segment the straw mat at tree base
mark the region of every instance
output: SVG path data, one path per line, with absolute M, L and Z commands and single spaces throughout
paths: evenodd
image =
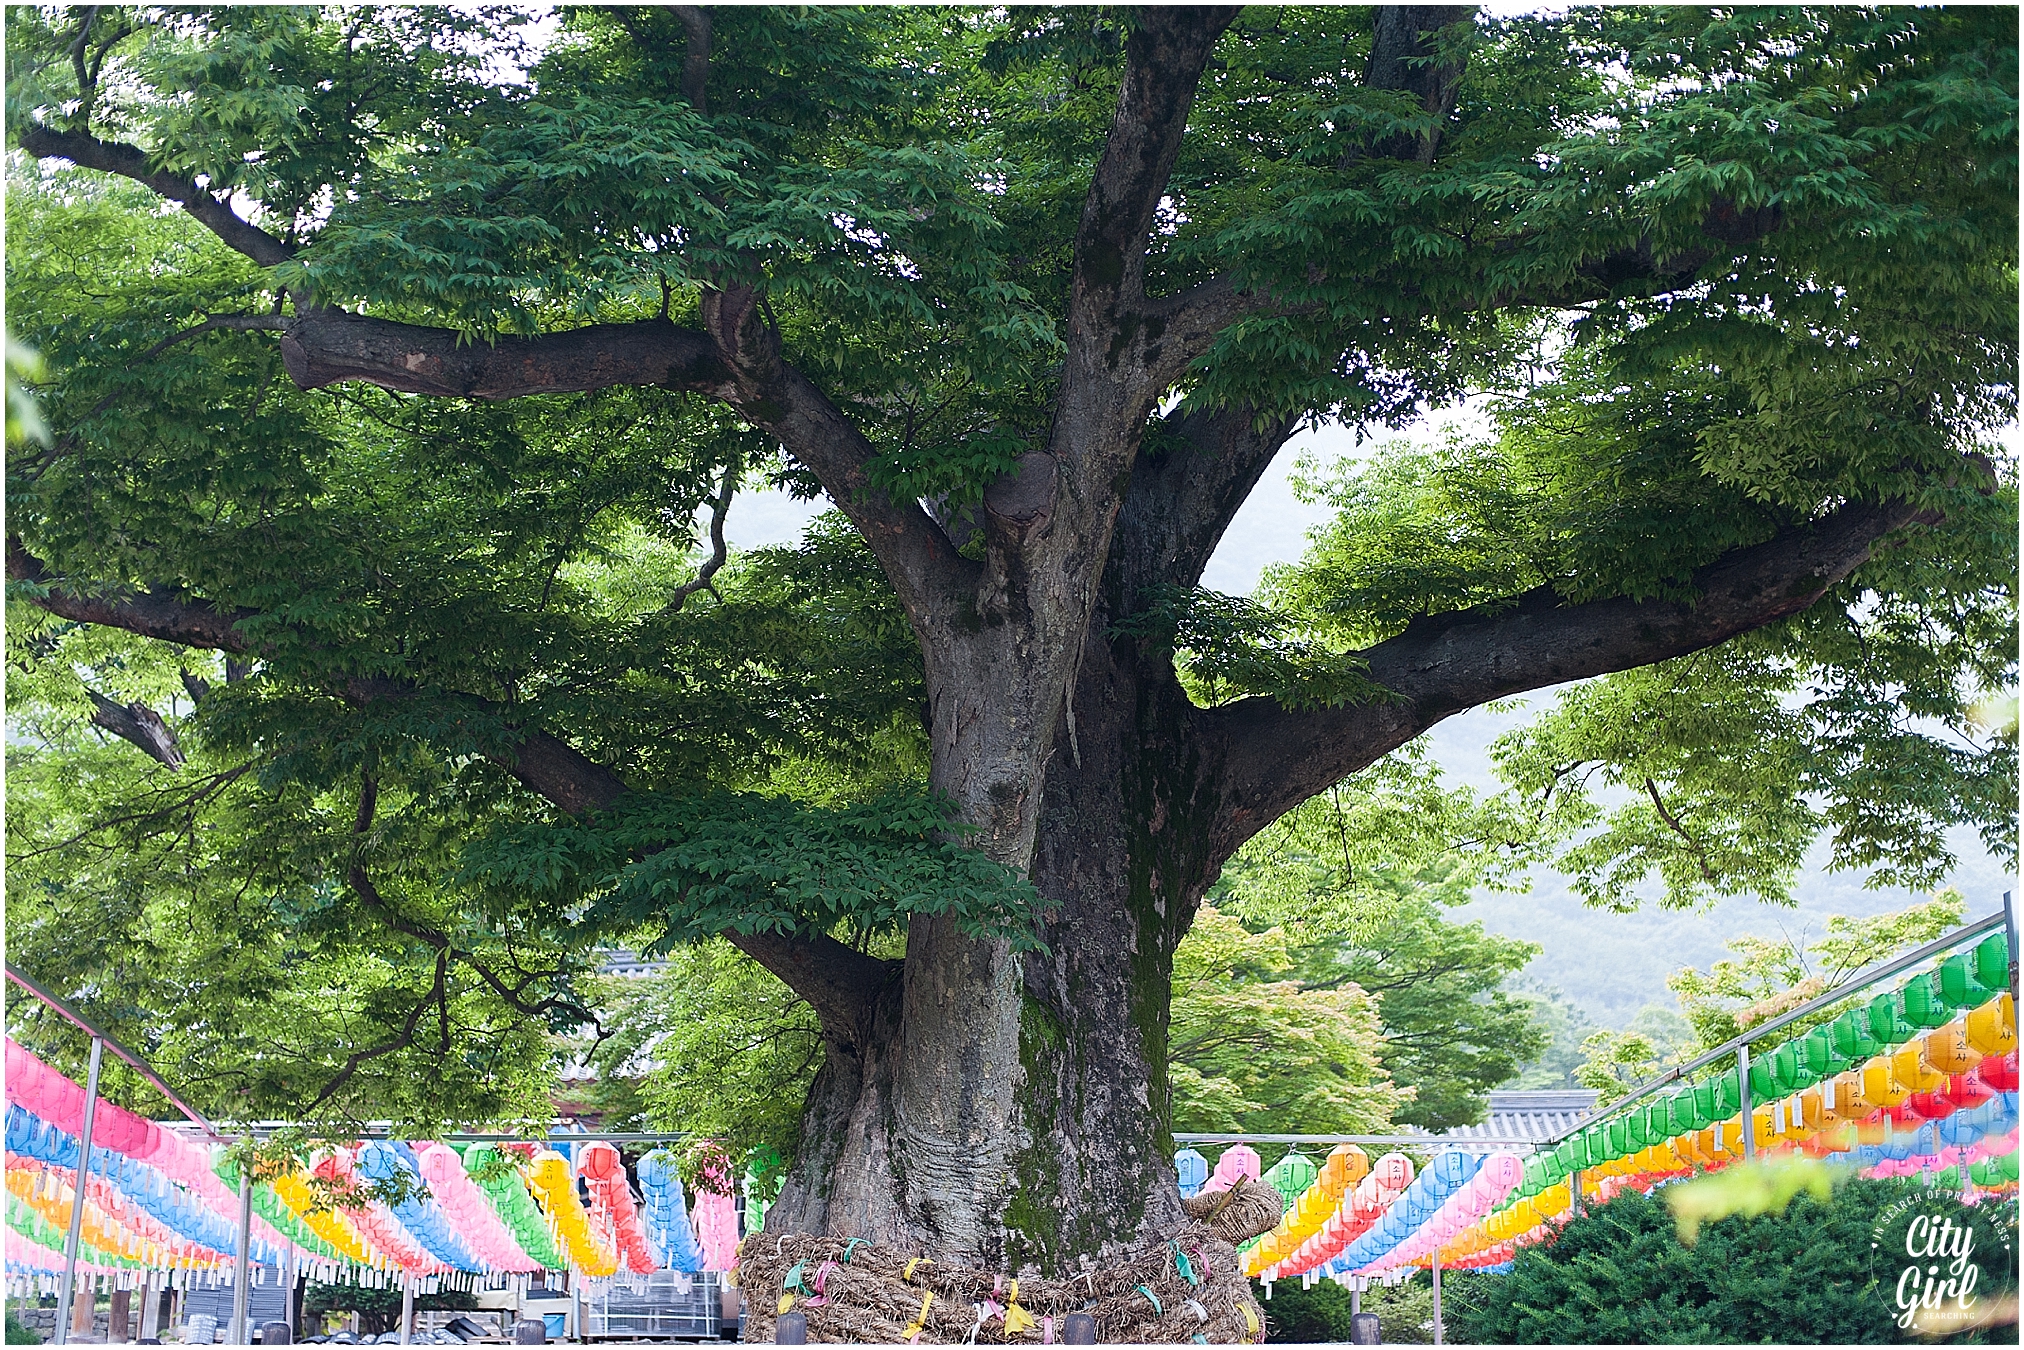
M 1171 1235 L 1069 1278 L 1008 1278 L 990 1271 L 930 1261 L 852 1238 L 754 1233 L 741 1246 L 736 1278 L 745 1302 L 744 1340 L 770 1343 L 781 1311 L 805 1314 L 809 1343 L 1035 1344 L 1063 1342 L 1067 1314 L 1086 1311 L 1095 1317 L 1098 1342 L 1117 1344 L 1255 1343 L 1261 1339 L 1265 1319 L 1238 1267 L 1234 1243 L 1270 1230 L 1284 1209 L 1281 1197 L 1270 1187 L 1248 1181 L 1218 1207 L 1214 1195 L 1189 1204 L 1192 1219 Z

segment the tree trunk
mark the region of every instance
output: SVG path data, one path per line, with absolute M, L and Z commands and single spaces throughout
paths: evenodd
M 767 1231 L 860 1236 L 947 1262 L 1057 1275 L 1173 1229 L 1183 1220 L 1173 1168 L 1166 1060 L 1172 955 L 1220 861 L 1209 856 L 1209 809 L 1186 729 L 1193 710 L 1169 671 L 1149 675 L 1132 640 L 1104 638 L 1109 619 L 1099 615 L 1042 776 L 1031 877 L 1049 903 L 1044 952 L 1013 953 L 1007 943 L 966 939 L 945 919 L 914 921 L 900 989 L 876 1000 L 859 1024 L 868 1034 L 828 1035 L 826 1060 L 811 1090 L 797 1166 L 767 1220 Z

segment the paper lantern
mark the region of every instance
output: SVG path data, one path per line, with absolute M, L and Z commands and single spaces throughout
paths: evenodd
M 1937 973 L 1940 995 L 1944 1002 L 1952 1009 L 1972 1008 L 1987 1000 L 1994 992 L 1981 985 L 1975 978 L 1973 953 L 1956 953 L 1945 959 L 1941 964 Z
M 2018 1052 L 2013 1049 L 2004 1054 L 1987 1056 L 1979 1063 L 1974 1071 L 1975 1076 L 1983 1086 L 1997 1093 L 2015 1093 L 2019 1088 L 2019 1067 Z
M 1183 1197 L 1193 1196 L 1201 1190 L 1209 1175 L 1209 1168 L 1206 1158 L 1192 1147 L 1180 1149 L 1173 1157 L 1180 1191 Z
M 1969 1046 L 1985 1055 L 2001 1055 L 2016 1046 L 2016 1024 L 2014 1003 L 2009 993 L 2005 992 L 1969 1012 L 1964 1022 L 1964 1036 Z
M 1984 988 L 1991 991 L 2007 990 L 2010 983 L 2009 969 L 2010 955 L 2005 934 L 1998 932 L 1989 934 L 1974 950 L 1974 979 Z
M 1881 1048 L 1871 1033 L 1867 1009 L 1845 1011 L 1831 1025 L 1831 1043 L 1836 1056 L 1851 1063 L 1865 1059 Z
M 1924 1062 L 1923 1054 L 1923 1039 L 1909 1042 L 1889 1057 L 1890 1071 L 1893 1082 L 1907 1093 L 1930 1091 L 1945 1084 L 1945 1075 Z
M 1898 995 L 1905 1022 L 1915 1028 L 1931 1029 L 1944 1025 L 1952 1015 L 1952 1010 L 1945 1000 L 1934 974 L 1924 974 L 1912 978 L 1900 987 Z

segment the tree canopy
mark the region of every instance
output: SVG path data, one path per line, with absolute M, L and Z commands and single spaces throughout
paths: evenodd
M 1992 438 L 2015 415 L 2017 16 L 2006 10 L 1603 8 L 1504 18 L 1433 6 L 1077 9 L 569 7 L 539 45 L 506 7 L 10 8 L 9 312 L 48 365 L 36 384 L 51 435 L 8 457 L 11 700 L 52 720 L 14 754 L 61 804 L 8 843 L 40 892 L 31 954 L 88 983 L 56 946 L 69 913 L 104 912 L 107 947 L 154 922 L 140 888 L 327 987 L 343 1053 L 237 1090 L 308 1113 L 366 1100 L 365 1073 L 482 1076 L 472 1041 L 530 1065 L 515 1027 L 588 1028 L 577 981 L 593 943 L 673 944 L 719 933 L 807 1001 L 825 1044 L 781 1221 L 1051 1268 L 1180 1213 L 1166 1159 L 1174 954 L 1223 867 L 1277 822 L 1468 706 L 1570 683 L 1553 712 L 1504 746 L 1503 838 L 1550 850 L 1601 905 L 1784 895 L 1810 840 L 1881 881 L 1932 882 L 1960 825 L 2014 857 L 2015 742 L 1969 714 L 2015 680 L 2016 471 Z M 1247 598 L 1203 591 L 1202 569 L 1263 471 L 1298 428 L 1336 421 L 1377 436 L 1470 394 L 1493 404 L 1493 429 L 1440 449 L 1382 451 L 1321 478 L 1337 516 L 1308 557 Z M 837 514 L 799 547 L 731 557 L 722 521 L 762 482 L 829 499 Z M 1414 1052 L 1493 1072 L 1494 996 Z M 137 1022 L 204 999 L 189 967 L 111 983 Z M 1412 934 L 1443 880 L 1405 869 L 1365 897 Z M 1312 954 L 1343 979 L 1374 971 L 1353 925 Z M 1402 1038 L 1437 981 L 1387 996 Z M 424 1087 L 402 1109 L 441 1114 L 462 1089 Z

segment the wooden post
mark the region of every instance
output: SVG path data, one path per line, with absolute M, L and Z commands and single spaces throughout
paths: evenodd
M 130 1323 L 131 1292 L 127 1290 L 115 1290 L 110 1297 L 108 1333 L 107 1337 L 109 1345 L 123 1343 L 129 1339 Z
M 85 1276 L 80 1283 L 82 1287 L 72 1301 L 69 1336 L 73 1340 L 88 1337 L 93 1330 L 96 1298 L 95 1277 Z

